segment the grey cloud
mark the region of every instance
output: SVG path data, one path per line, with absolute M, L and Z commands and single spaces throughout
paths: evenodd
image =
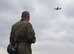
M 29 0 L 25 1 L 27 0 L 19 0 L 21 8 L 24 10 L 26 10 L 32 12 L 35 10 L 33 2 Z
M 68 31 L 67 35 L 62 39 L 65 41 L 67 41 L 74 44 L 74 31 Z
M 63 9 L 63 12 L 65 16 L 69 18 L 73 18 L 74 16 L 74 8 L 73 4 L 74 6 L 74 1 L 70 2 L 68 5 L 67 3 Z
M 4 0 L 0 0 L 0 11 L 2 9 L 6 9 L 6 11 L 9 7 L 10 8 L 11 3 L 7 0 L 6 1 Z
M 1 15 L 4 11 L 4 13 L 9 13 L 7 12 L 12 13 L 15 15 L 21 11 L 22 11 L 22 8 L 18 0 L 14 1 L 15 0 L 5 0 L 7 1 L 3 0 L 0 0 L 0 11 Z
M 33 45 L 34 49 L 32 50 L 37 51 L 39 50 L 40 52 L 45 51 L 43 52 L 47 51 L 49 53 L 55 54 L 53 53 L 57 54 L 61 54 L 64 53 L 65 54 L 65 53 L 69 54 L 72 53 L 73 54 L 73 51 L 74 47 L 70 45 L 67 43 L 64 44 L 63 42 L 55 41 L 47 41 L 49 42 L 46 41 L 42 42 L 40 42 L 34 46 Z M 44 43 L 46 42 L 46 44 Z
M 1 0 L 0 3 L 0 11 L 3 11 L 1 12 L 13 9 L 13 5 L 11 1 L 10 0 L 6 0 L 5 2 L 5 0 Z

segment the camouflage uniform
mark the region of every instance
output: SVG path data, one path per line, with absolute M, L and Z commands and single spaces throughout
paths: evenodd
M 16 49 L 17 47 L 17 53 L 15 54 L 32 54 L 31 48 L 31 44 L 34 43 L 35 43 L 36 39 L 34 30 L 30 22 L 26 22 L 21 20 L 21 21 L 18 22 L 13 25 L 12 28 L 10 36 L 10 42 Z

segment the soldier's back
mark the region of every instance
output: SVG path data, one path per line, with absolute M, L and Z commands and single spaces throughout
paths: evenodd
M 17 42 L 21 41 L 25 41 L 26 37 L 26 29 L 25 29 L 27 25 L 29 22 L 21 21 L 18 22 L 13 25 L 13 30 L 15 35 L 16 41 Z

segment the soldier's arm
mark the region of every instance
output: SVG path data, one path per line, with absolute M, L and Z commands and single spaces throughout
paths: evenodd
M 10 42 L 14 47 L 14 37 L 13 26 L 12 27 L 10 35 Z
M 31 43 L 35 43 L 36 41 L 35 33 L 33 28 L 31 24 L 29 23 L 28 22 L 27 29 L 27 40 Z

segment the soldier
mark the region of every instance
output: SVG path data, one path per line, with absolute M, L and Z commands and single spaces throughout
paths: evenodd
M 25 11 L 22 13 L 21 20 L 16 23 L 12 26 L 12 28 L 10 36 L 10 42 L 12 45 L 12 47 L 13 45 L 16 50 L 16 53 L 14 54 L 32 54 L 31 45 L 31 44 L 36 42 L 36 39 L 34 30 L 31 23 L 29 22 L 30 18 L 30 15 L 28 11 Z

